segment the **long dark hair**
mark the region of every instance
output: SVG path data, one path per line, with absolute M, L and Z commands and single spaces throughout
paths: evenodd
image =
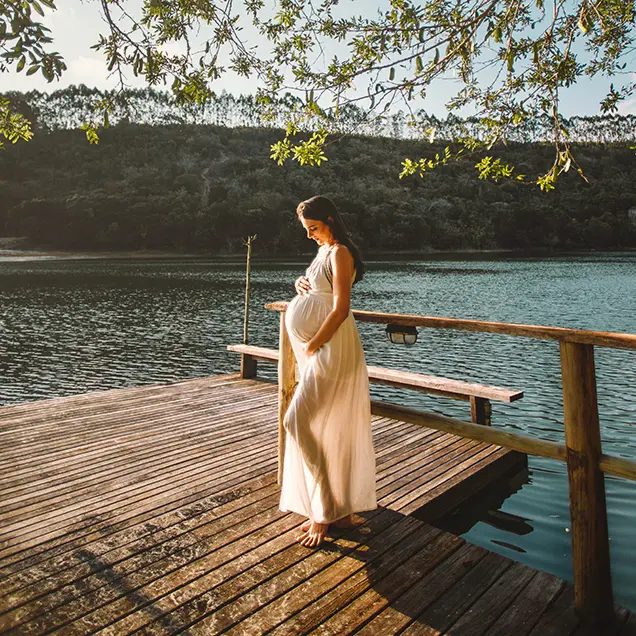
M 365 271 L 365 267 L 360 255 L 360 251 L 353 241 L 336 206 L 331 200 L 324 196 L 318 195 L 304 201 L 300 203 L 297 207 L 296 213 L 299 218 L 302 216 L 306 219 L 320 221 L 328 225 L 332 231 L 334 238 L 337 242 L 346 246 L 349 250 L 353 258 L 356 273 L 354 284 L 362 280 Z

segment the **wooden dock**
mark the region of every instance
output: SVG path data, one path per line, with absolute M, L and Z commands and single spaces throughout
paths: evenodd
M 319 633 L 493 635 L 537 636 L 636 635 L 636 616 L 618 607 L 616 622 L 605 630 L 584 628 L 575 614 L 572 585 L 472 545 L 411 516 L 416 511 L 442 514 L 494 478 L 522 466 L 525 456 L 495 446 L 387 418 L 373 417 L 379 509 L 365 515 L 364 526 L 332 535 L 320 550 L 310 550 L 297 544 L 299 516 L 278 511 L 277 462 L 277 385 L 226 375 L 165 385 L 109 391 L 1 408 L 0 416 L 0 632 L 20 634 L 125 634 L 137 631 L 148 634 L 188 633 L 289 634 Z

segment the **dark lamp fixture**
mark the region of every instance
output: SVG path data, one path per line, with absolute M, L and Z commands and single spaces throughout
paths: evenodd
M 389 340 L 394 344 L 414 345 L 417 340 L 418 334 L 416 327 L 412 326 L 392 324 L 388 324 L 386 328 L 386 334 Z

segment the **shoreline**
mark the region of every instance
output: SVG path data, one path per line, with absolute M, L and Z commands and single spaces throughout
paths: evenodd
M 595 256 L 636 253 L 636 248 L 619 248 L 604 250 L 551 250 L 543 248 L 517 250 L 494 249 L 482 250 L 437 250 L 403 251 L 395 250 L 363 252 L 364 261 L 399 260 L 481 260 L 490 258 L 544 258 L 578 256 Z M 246 257 L 246 253 L 234 253 L 176 252 L 147 250 L 135 251 L 69 251 L 63 250 L 0 248 L 0 260 L 216 260 L 234 262 L 244 262 Z M 252 258 L 256 262 L 266 262 L 295 261 L 311 256 L 314 252 L 308 251 L 303 253 L 291 254 L 266 255 L 255 253 Z

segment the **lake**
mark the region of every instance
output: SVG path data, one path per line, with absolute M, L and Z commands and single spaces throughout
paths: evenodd
M 154 383 L 238 371 L 239 359 L 225 350 L 225 346 L 242 340 L 245 271 L 243 263 L 198 259 L 60 259 L 0 257 L 0 405 L 106 389 Z M 353 307 L 362 309 L 636 333 L 636 252 L 558 257 L 369 261 L 367 278 L 353 289 Z M 493 403 L 493 425 L 556 441 L 564 441 L 558 343 L 487 334 L 421 328 L 416 346 L 404 347 L 389 344 L 380 325 L 359 324 L 368 363 L 524 390 L 524 399 L 511 405 Z M 463 536 L 469 541 L 564 578 L 572 579 L 569 505 L 565 464 L 530 456 L 528 477 L 506 501 L 484 501 L 485 510 L 477 511 L 466 528 L 457 520 Z M 636 352 L 596 348 L 598 395 L 604 453 L 636 459 Z M 614 593 L 619 603 L 636 611 L 636 483 L 609 477 L 606 486 Z M 250 332 L 250 343 L 277 348 L 279 315 L 262 308 L 265 302 L 290 299 L 294 293 L 293 282 L 312 257 L 292 262 L 257 262 L 253 263 Z M 467 403 L 375 386 L 374 396 L 468 420 Z M 274 378 L 275 367 L 261 365 L 263 376 Z

